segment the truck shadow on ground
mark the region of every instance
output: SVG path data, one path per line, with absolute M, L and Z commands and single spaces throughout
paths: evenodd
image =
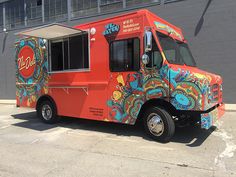
M 141 137 L 146 140 L 155 141 L 148 137 L 145 133 L 143 129 L 142 122 L 138 121 L 134 126 L 122 124 L 113 123 L 98 121 L 89 120 L 83 119 L 79 119 L 66 117 L 62 117 L 57 124 L 46 124 L 37 118 L 36 112 L 30 112 L 26 113 L 11 115 L 14 119 L 25 120 L 21 122 L 13 124 L 15 126 L 26 128 L 38 131 L 46 131 L 53 128 L 60 127 L 68 128 L 74 130 L 78 129 L 79 130 L 84 130 L 114 134 L 118 136 L 132 136 Z M 197 126 L 187 126 L 189 127 L 177 128 L 174 136 L 171 141 L 172 142 L 186 144 L 186 146 L 193 147 L 200 146 L 211 134 L 216 128 L 214 127 L 209 130 L 204 130 Z

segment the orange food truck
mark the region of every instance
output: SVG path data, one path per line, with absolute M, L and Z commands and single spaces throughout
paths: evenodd
M 129 124 L 133 125 L 138 120 L 142 120 L 145 130 L 150 137 L 161 142 L 168 142 L 174 134 L 175 126 L 199 123 L 201 128 L 208 129 L 224 114 L 224 105 L 222 101 L 222 78 L 217 75 L 200 70 L 196 64 L 181 29 L 169 23 L 147 10 L 138 11 L 72 27 L 68 27 L 60 24 L 52 24 L 23 31 L 17 34 L 18 38 L 15 44 L 16 50 L 16 94 L 17 106 L 36 108 L 38 117 L 47 123 L 55 123 L 60 116 L 64 116 L 96 120 Z

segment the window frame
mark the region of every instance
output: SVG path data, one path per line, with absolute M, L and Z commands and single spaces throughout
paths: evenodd
M 55 40 L 62 40 L 66 38 L 70 39 L 69 38 L 69 37 L 78 36 L 78 34 L 70 35 L 66 36 L 65 36 L 62 38 L 56 38 L 52 40 L 48 40 L 48 64 L 49 62 L 48 69 L 48 73 L 50 74 L 59 73 L 63 73 L 80 72 L 90 72 L 91 70 L 91 64 L 90 47 L 90 31 L 88 30 L 84 30 L 88 35 L 88 68 L 72 69 L 63 70 L 57 71 L 52 71 L 52 67 L 51 52 L 51 42 Z M 69 53 L 70 55 L 69 50 L 70 52 L 69 48 L 69 44 L 68 46 L 68 55 Z M 63 56 L 63 67 L 64 65 L 64 54 Z M 79 34 L 79 35 L 83 35 L 81 34 Z M 70 57 L 69 55 L 67 56 Z M 69 43 L 69 39 L 68 42 Z M 70 63 L 70 60 L 69 61 Z
M 0 30 L 3 30 L 4 26 L 3 21 L 3 3 L 0 3 L 0 14 L 2 14 L 2 16 L 0 18 Z
M 156 34 L 157 38 L 159 41 L 162 49 L 167 61 L 169 64 L 173 64 L 183 66 L 197 67 L 197 63 L 196 62 L 188 45 L 188 43 L 181 41 L 165 34 L 159 31 L 156 31 Z M 177 62 L 168 60 L 168 57 L 167 59 L 166 54 L 164 50 L 163 51 L 163 47 L 162 44 L 160 40 L 160 36 L 164 36 L 169 39 L 173 40 L 176 44 L 177 48 L 176 46 L 175 52 L 176 50 L 177 49 L 179 53 L 176 54 L 180 56 L 178 56 L 181 61 L 182 59 L 182 63 Z M 188 49 L 188 53 L 190 56 L 192 61 L 190 62 L 193 62 L 193 65 L 186 64 L 186 61 L 185 61 L 183 56 L 181 54 L 180 48 L 182 44 L 187 45 L 184 47 Z
M 153 39 L 152 43 L 154 41 L 156 45 L 162 59 L 161 67 L 159 68 L 157 68 L 157 67 L 153 65 L 154 61 L 154 58 L 152 58 L 152 62 L 151 59 L 149 58 L 150 59 L 149 63 L 151 60 L 152 64 L 152 66 L 150 67 L 146 65 L 146 67 L 145 65 L 146 69 L 150 70 L 154 69 L 154 68 L 159 70 L 163 67 L 164 61 L 164 59 L 161 53 L 162 53 L 161 50 L 161 49 L 158 44 L 159 43 L 156 43 L 160 41 L 157 41 L 156 40 L 154 36 L 154 34 L 152 34 L 152 41 Z M 143 37 L 143 41 L 145 44 L 145 37 Z M 143 51 L 145 51 L 145 47 L 144 45 Z M 153 43 L 152 45 L 152 50 L 153 50 Z M 154 51 L 152 51 L 150 52 L 153 52 L 154 55 Z M 160 40 L 158 38 L 157 38 L 157 40 Z
M 116 0 L 112 2 L 107 1 L 109 2 L 105 1 L 107 2 L 102 2 L 105 0 L 101 0 L 100 5 L 101 6 L 105 6 L 119 3 L 123 3 L 123 0 Z
M 110 72 L 135 72 L 140 70 L 140 65 L 141 49 L 141 45 L 140 41 L 141 41 L 139 37 L 137 36 L 135 37 L 120 39 L 109 42 L 109 68 Z M 139 60 L 138 65 L 138 69 L 136 70 L 112 70 L 111 65 L 111 51 L 112 53 L 111 49 L 112 51 L 111 47 L 111 44 L 114 42 L 129 40 L 130 39 L 134 39 L 132 40 L 137 39 L 138 39 L 139 45 L 139 53 L 138 62 Z
M 15 0 L 11 1 L 7 1 L 3 3 L 1 3 L 2 5 L 1 17 L 3 20 L 3 9 L 5 5 L 5 28 L 12 30 L 24 27 L 25 25 L 25 19 L 24 8 L 24 4 L 21 3 L 23 3 L 22 0 L 20 1 Z M 2 25 L 4 25 L 3 23 Z
M 60 0 L 61 1 L 52 0 L 54 1 L 45 1 L 44 6 L 44 15 L 45 21 L 49 21 L 48 22 L 57 20 L 58 21 L 66 19 L 68 15 L 67 12 L 68 7 L 66 6 L 68 5 L 66 1 Z M 58 7 L 58 3 L 59 1 L 59 6 Z

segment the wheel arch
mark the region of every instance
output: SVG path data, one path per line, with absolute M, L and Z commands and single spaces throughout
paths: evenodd
M 57 113 L 57 107 L 56 103 L 52 97 L 48 95 L 42 95 L 37 101 L 36 106 L 36 110 L 38 110 L 40 105 L 43 101 L 49 101 L 53 104 L 56 111 Z
M 138 120 L 141 120 L 145 111 L 146 110 L 151 106 L 155 106 L 164 108 L 164 109 L 172 115 L 176 115 L 177 113 L 177 111 L 175 107 L 169 102 L 163 99 L 159 99 L 161 98 L 157 99 L 151 99 L 145 102 L 142 106 L 139 112 L 138 116 Z

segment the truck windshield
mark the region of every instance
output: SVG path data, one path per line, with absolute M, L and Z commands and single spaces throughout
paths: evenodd
M 171 63 L 178 64 L 182 65 L 185 64 L 189 66 L 196 66 L 196 63 L 188 46 L 186 43 L 175 40 L 172 38 L 166 35 L 157 32 L 157 35 L 159 38 L 160 43 L 165 54 L 167 60 Z

